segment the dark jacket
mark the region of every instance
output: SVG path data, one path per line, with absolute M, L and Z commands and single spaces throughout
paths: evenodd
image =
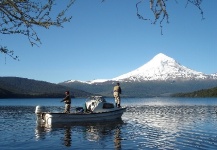
M 67 104 L 71 104 L 71 99 L 70 95 L 66 95 L 66 96 L 62 101 L 66 102 L 64 103 Z

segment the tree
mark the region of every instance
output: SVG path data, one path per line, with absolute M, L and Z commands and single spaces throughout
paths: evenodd
M 150 21 L 152 25 L 153 24 L 157 24 L 156 23 L 158 20 L 161 28 L 161 35 L 162 33 L 162 24 L 165 19 L 168 24 L 169 22 L 169 15 L 167 9 L 167 3 L 169 3 L 168 0 L 148 0 L 150 1 L 144 0 L 140 0 L 136 5 L 137 10 L 137 14 L 138 18 L 146 21 Z M 144 3 L 144 4 L 148 3 L 149 1 L 150 9 L 154 17 L 153 18 L 155 19 L 150 19 L 150 16 L 148 17 L 141 14 L 140 11 L 141 10 L 140 5 Z M 203 11 L 201 7 L 202 0 L 186 0 L 186 7 L 190 4 L 192 4 L 197 7 L 200 11 L 202 18 L 203 19 L 204 19 L 203 15 Z M 177 0 L 173 0 L 177 3 L 179 2 Z
M 55 12 L 53 7 L 56 5 L 56 0 L 0 0 L 0 34 L 20 34 L 26 36 L 32 46 L 36 45 L 41 44 L 40 38 L 39 38 L 35 29 L 36 26 L 42 27 L 47 29 L 51 26 L 62 27 L 62 24 L 70 21 L 71 17 L 65 17 L 67 11 L 76 0 L 68 0 L 66 8 L 57 13 Z M 138 18 L 146 21 L 150 21 L 154 25 L 158 20 L 161 28 L 161 35 L 162 33 L 162 25 L 163 21 L 169 22 L 169 15 L 167 9 L 168 0 L 139 0 L 136 4 L 137 14 Z M 7 48 L 7 46 L 0 45 L 0 52 L 10 56 L 14 59 L 18 59 L 18 57 L 14 55 L 14 51 Z M 186 0 L 186 7 L 190 3 L 194 5 L 199 9 L 203 19 L 203 12 L 201 6 L 202 0 Z M 147 4 L 148 2 L 150 6 L 150 9 L 155 19 L 149 19 L 152 17 L 148 16 L 142 15 L 141 10 L 146 9 L 142 4 Z M 60 4 L 64 2 L 59 0 Z M 174 1 L 178 3 L 179 1 L 175 0 Z M 103 2 L 107 0 L 101 0 Z
M 48 29 L 50 26 L 62 27 L 62 24 L 70 21 L 71 17 L 66 17 L 66 13 L 67 11 L 74 2 L 76 0 L 68 0 L 65 8 L 61 10 L 58 12 L 54 11 L 54 6 L 56 5 L 56 1 L 54 0 L 0 0 L 0 34 L 6 35 L 19 34 L 26 36 L 32 46 L 36 45 L 41 44 L 40 38 L 39 38 L 35 29 L 36 25 L 37 26 Z M 14 59 L 18 60 L 18 56 L 14 56 L 14 51 L 7 48 L 7 46 L 4 46 L 0 44 L 0 52 L 5 54 L 13 58 Z

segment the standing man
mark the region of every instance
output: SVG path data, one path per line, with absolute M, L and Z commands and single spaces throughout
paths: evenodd
M 60 102 L 65 102 L 65 109 L 64 113 L 70 113 L 71 103 L 71 97 L 69 91 L 66 91 L 65 94 L 66 95 L 65 98 Z
M 118 82 L 116 86 L 114 86 L 113 93 L 115 100 L 116 107 L 122 107 L 120 106 L 121 98 L 120 100 L 120 95 L 122 91 L 121 90 L 120 84 Z

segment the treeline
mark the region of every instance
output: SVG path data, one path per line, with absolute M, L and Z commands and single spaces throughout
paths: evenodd
M 71 92 L 72 97 L 87 97 L 91 95 L 90 93 L 79 90 L 72 88 L 67 87 L 56 84 L 51 83 L 43 81 L 39 81 L 25 78 L 13 77 L 0 77 L 0 98 L 54 98 L 65 97 L 64 92 L 68 90 Z
M 217 97 L 217 87 L 209 89 L 204 89 L 192 92 L 186 93 L 180 93 L 174 94 L 171 96 L 176 97 Z
M 117 83 L 113 81 L 105 82 L 106 83 L 87 84 L 79 82 L 67 83 L 56 84 L 43 81 L 39 81 L 31 79 L 15 77 L 0 77 L 0 98 L 61 98 L 65 96 L 64 93 L 68 89 L 71 93 L 72 97 L 88 97 L 92 95 L 101 95 L 107 97 L 113 97 L 113 87 Z M 149 97 L 164 96 L 187 97 L 217 97 L 217 80 L 192 80 L 190 81 L 154 81 L 132 82 L 120 82 L 121 84 L 122 92 L 121 97 Z M 208 89 L 206 90 L 199 90 L 201 89 Z M 194 90 L 196 92 L 190 92 Z M 179 94 L 173 94 L 177 92 Z
M 122 88 L 122 92 L 121 96 L 124 97 L 153 97 L 160 96 L 158 97 L 165 96 L 171 96 L 171 94 L 178 93 L 182 92 L 183 93 L 194 91 L 202 89 L 206 89 L 215 87 L 217 84 L 217 80 L 199 80 L 179 81 L 171 81 L 167 80 L 169 81 L 152 81 L 132 82 L 120 82 L 121 88 Z M 113 95 L 113 88 L 116 83 L 115 81 L 107 81 L 109 82 L 90 84 L 83 83 L 81 82 L 61 83 L 59 84 L 62 85 L 67 86 L 73 88 L 74 88 L 92 93 L 102 95 L 108 97 L 112 97 Z

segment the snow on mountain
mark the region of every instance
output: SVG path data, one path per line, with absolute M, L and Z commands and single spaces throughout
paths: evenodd
M 213 73 L 215 74 L 211 74 L 212 78 L 217 79 L 217 73 Z
M 106 79 L 94 79 L 96 80 L 86 81 L 74 80 L 70 80 L 63 82 L 66 83 L 70 83 L 77 82 L 89 84 L 98 83 L 102 83 L 110 80 Z
M 113 80 L 123 81 L 124 80 L 138 81 L 151 80 L 165 80 L 184 79 L 204 79 L 208 78 L 208 75 L 201 73 L 203 72 L 198 72 L 190 69 L 186 67 L 181 65 L 172 58 L 165 55 L 161 53 L 160 53 L 157 55 L 147 63 L 137 69 L 130 72 L 117 77 L 112 79 Z
M 148 62 L 142 66 L 128 73 L 119 76 L 112 79 L 100 79 L 89 81 L 78 81 L 76 82 L 88 83 L 86 84 L 100 83 L 108 81 L 126 81 L 124 82 L 131 81 L 139 81 L 164 80 L 178 80 L 176 79 L 184 80 L 205 79 L 217 79 L 217 73 L 209 75 L 199 72 L 190 69 L 182 65 L 177 62 L 172 58 L 165 55 L 166 54 L 159 53 L 152 59 Z M 71 80 L 64 82 L 66 83 L 75 82 L 75 80 Z

